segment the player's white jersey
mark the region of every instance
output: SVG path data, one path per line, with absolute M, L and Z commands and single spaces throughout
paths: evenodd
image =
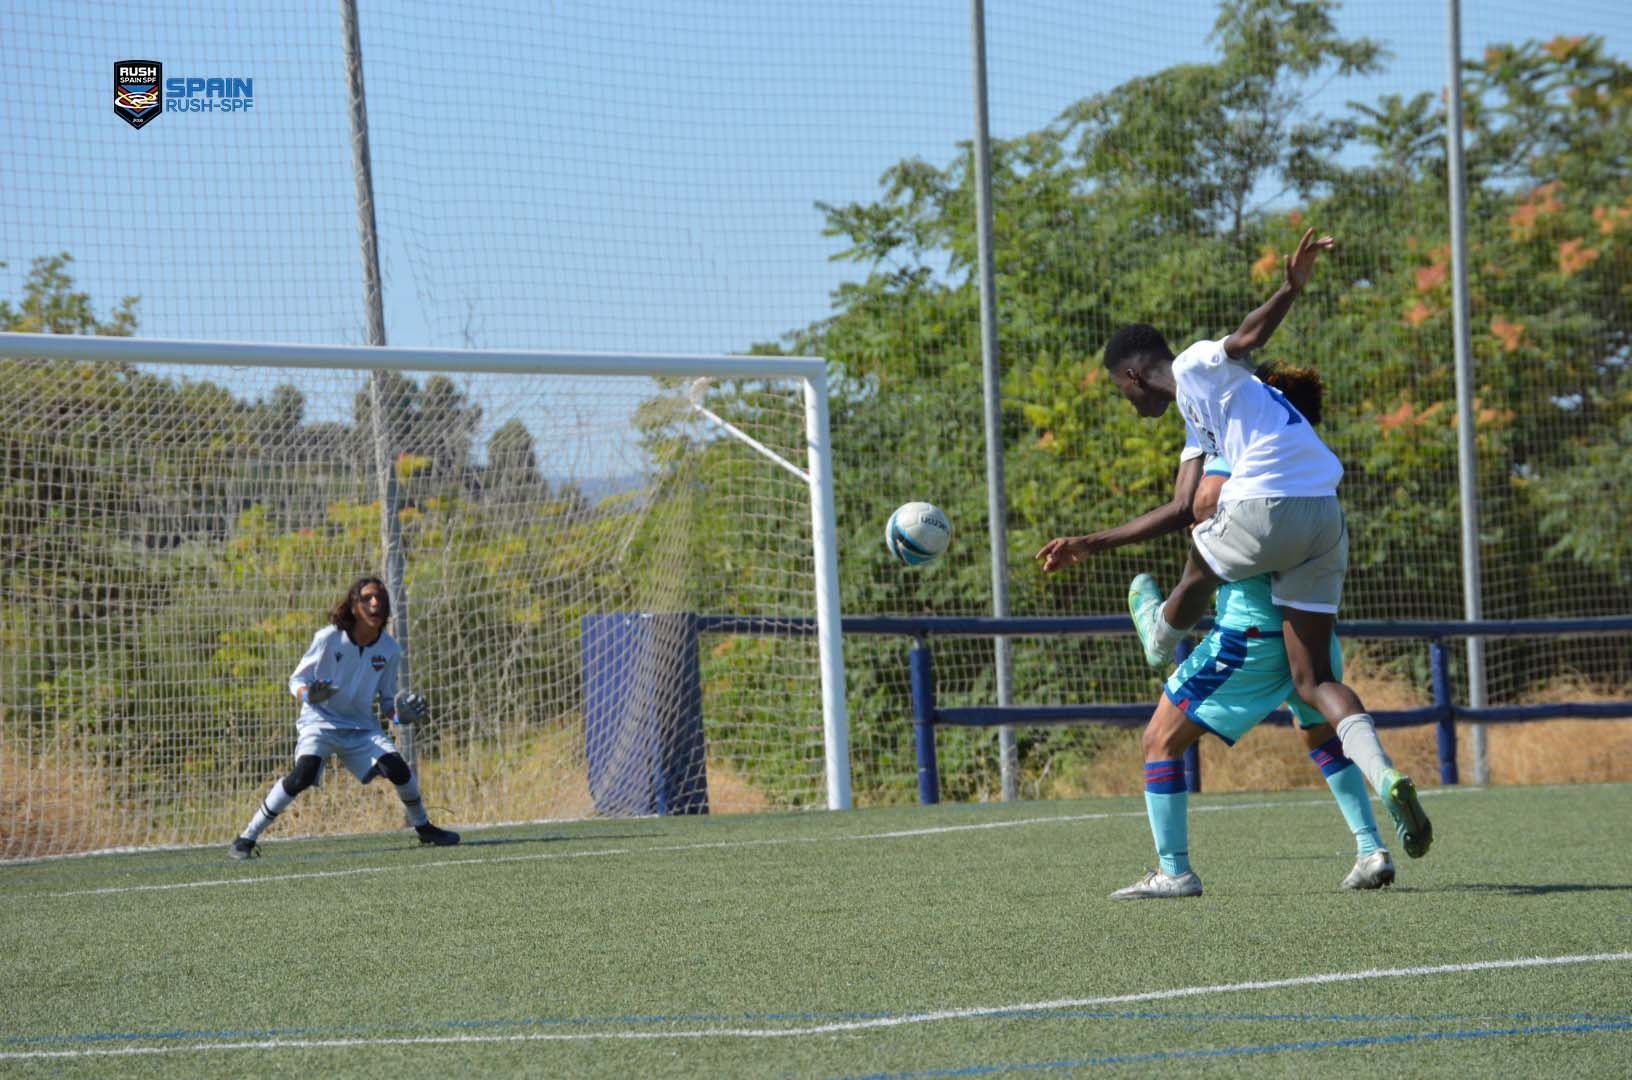
M 1177 401 L 1187 429 L 1187 452 L 1196 447 L 1209 456 L 1221 456 L 1230 462 L 1233 472 L 1220 495 L 1223 502 L 1252 498 L 1333 496 L 1343 472 L 1341 463 L 1314 431 L 1312 426 L 1280 392 L 1262 383 L 1245 366 L 1229 358 L 1222 341 L 1200 341 L 1185 349 L 1172 363 Z
M 321 703 L 303 702 L 297 722 L 299 728 L 355 729 L 378 730 L 380 725 L 374 713 L 374 704 L 377 697 L 383 715 L 393 715 L 401 657 L 401 648 L 390 635 L 382 631 L 374 644 L 361 648 L 340 628 L 329 626 L 318 631 L 289 681 L 290 693 L 298 693 L 300 687 L 327 680 L 336 686 L 337 694 Z

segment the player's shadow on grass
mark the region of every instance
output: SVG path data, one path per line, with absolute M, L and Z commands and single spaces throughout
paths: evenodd
M 1632 882 L 1616 884 L 1534 884 L 1474 883 L 1444 886 L 1444 891 L 1458 891 L 1519 896 L 1540 896 L 1544 895 L 1611 891 L 1632 892 Z

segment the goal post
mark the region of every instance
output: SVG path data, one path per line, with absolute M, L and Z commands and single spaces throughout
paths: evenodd
M 429 801 L 447 821 L 478 822 L 607 814 L 590 789 L 586 748 L 600 739 L 602 768 L 639 783 L 682 710 L 669 680 L 674 640 L 643 645 L 617 669 L 632 713 L 586 728 L 586 620 L 613 615 L 736 614 L 816 624 L 817 632 L 703 640 L 699 691 L 712 809 L 852 806 L 826 364 L 817 358 L 294 345 L 0 333 L 7 398 L 0 406 L 0 528 L 7 547 L 0 630 L 8 638 L 0 698 L 0 786 L 10 824 L 0 833 L 0 858 L 141 844 L 228 841 L 293 754 L 294 713 L 283 682 L 353 576 L 383 571 L 373 432 L 386 431 L 397 480 L 415 689 L 430 697 L 433 713 L 416 738 Z M 302 796 L 286 834 L 384 828 L 399 823 L 393 800 L 365 797 L 348 780 Z

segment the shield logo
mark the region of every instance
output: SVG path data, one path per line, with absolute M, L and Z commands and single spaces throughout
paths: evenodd
M 157 61 L 128 60 L 115 63 L 114 112 L 134 128 L 140 129 L 163 112 L 162 64 Z

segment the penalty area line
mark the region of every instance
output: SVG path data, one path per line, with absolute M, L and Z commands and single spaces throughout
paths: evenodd
M 1284 978 L 1038 1002 L 918 1012 L 896 1016 L 773 1028 L 725 1027 L 659 1031 L 637 1030 L 564 1033 L 523 1033 L 504 1035 L 438 1035 L 340 1039 L 273 1039 L 122 1048 L 0 1052 L 0 1061 L 88 1058 L 265 1049 L 339 1049 L 414 1046 L 690 1039 L 780 1039 L 849 1033 L 951 1021 L 1004 1017 L 1071 1009 L 1397 978 L 1415 978 L 1521 969 L 1632 961 L 1632 951 L 1483 961 L 1317 974 Z

